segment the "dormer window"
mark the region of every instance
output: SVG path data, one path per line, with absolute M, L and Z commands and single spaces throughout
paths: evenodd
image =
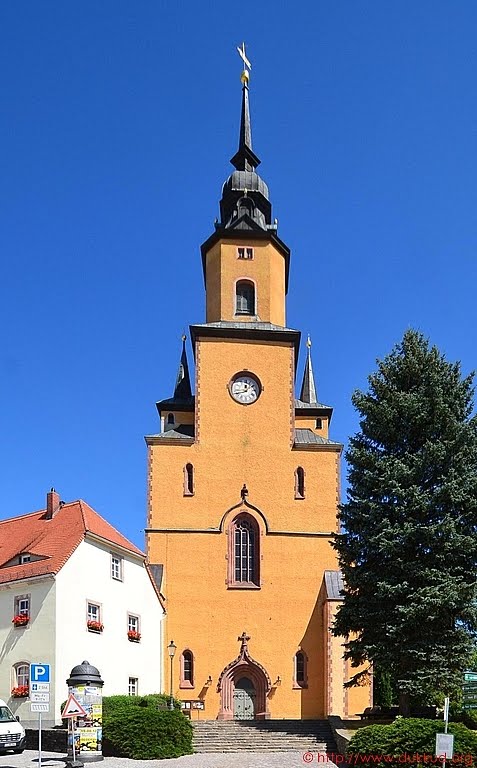
M 20 564 L 22 564 L 27 563 L 31 561 L 31 556 L 29 553 L 25 553 L 20 555 Z
M 236 315 L 255 315 L 255 285 L 250 281 L 246 280 L 242 280 L 236 283 Z
M 246 260 L 250 260 L 254 258 L 254 252 L 252 247 L 238 247 L 237 250 L 237 258 L 239 259 Z

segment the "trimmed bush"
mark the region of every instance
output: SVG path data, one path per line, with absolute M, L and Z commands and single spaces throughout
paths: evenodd
M 150 694 L 143 696 L 115 695 L 103 698 L 103 755 L 125 757 L 136 759 L 156 759 L 177 757 L 187 754 L 192 754 L 192 724 L 181 712 L 181 703 L 174 699 L 174 710 L 169 709 L 170 697 L 164 694 Z M 67 726 L 67 721 L 62 722 Z
M 145 706 L 120 706 L 112 713 L 103 724 L 103 753 L 107 755 L 137 759 L 158 759 L 178 757 L 185 754 L 192 754 L 192 725 L 179 710 L 160 710 L 151 703 Z
M 420 762 L 414 755 L 435 755 L 435 741 L 436 733 L 444 733 L 444 725 L 443 721 L 399 717 L 390 725 L 373 725 L 361 728 L 354 734 L 349 744 L 347 754 L 371 755 L 375 758 L 370 763 L 374 766 L 378 767 L 402 766 L 405 762 L 402 756 L 406 755 L 410 756 L 408 763 L 429 766 L 430 760 Z M 477 734 L 470 730 L 461 723 L 449 723 L 449 733 L 454 734 L 454 756 L 462 756 L 462 765 L 468 765 L 477 758 Z M 380 761 L 376 759 L 378 755 L 388 756 L 387 760 Z M 388 760 L 390 755 L 396 760 Z M 354 761 L 357 766 L 359 761 Z
M 157 708 L 169 709 L 170 697 L 164 694 L 149 694 L 142 696 L 132 696 L 119 694 L 108 696 L 103 698 L 103 722 L 115 713 L 131 706 L 154 706 Z M 174 709 L 180 709 L 181 705 L 179 701 L 173 699 Z

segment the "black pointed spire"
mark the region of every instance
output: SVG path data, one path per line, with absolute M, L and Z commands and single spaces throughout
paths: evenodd
M 242 101 L 239 140 L 238 150 L 231 160 L 236 169 L 227 180 L 223 186 L 220 204 L 220 223 L 217 223 L 216 228 L 254 230 L 276 229 L 271 220 L 271 206 L 268 187 L 255 170 L 260 163 L 258 156 L 253 152 L 252 143 L 249 101 L 249 71 L 245 68 L 241 75 L 242 89 Z M 243 49 L 238 49 L 246 65 L 250 66 Z
M 312 366 L 311 357 L 311 340 L 308 335 L 307 344 L 307 359 L 305 365 L 303 380 L 300 395 L 300 401 L 312 404 L 317 403 L 316 391 Z
M 243 87 L 242 88 L 242 101 L 240 127 L 239 142 L 239 147 L 237 153 L 232 157 L 231 162 L 237 170 L 248 171 L 254 171 L 256 167 L 260 164 L 260 160 L 257 155 L 253 152 L 252 147 L 251 122 L 250 117 L 248 78 L 242 76 Z
M 186 336 L 183 334 L 182 339 L 183 344 L 181 357 L 176 382 L 174 393 L 174 400 L 185 400 L 192 397 L 191 385 L 186 350 Z

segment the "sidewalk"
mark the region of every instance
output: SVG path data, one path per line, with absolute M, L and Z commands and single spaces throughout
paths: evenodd
M 104 758 L 103 762 L 91 763 L 85 763 L 85 766 L 111 768 L 300 768 L 306 764 L 302 752 L 277 752 L 255 753 L 240 752 L 238 753 L 203 754 L 189 755 L 174 759 L 156 760 L 133 760 L 125 758 L 111 757 Z M 38 768 L 38 751 L 26 750 L 22 755 L 9 754 L 0 756 L 0 768 Z M 64 768 L 64 756 L 46 751 L 42 756 L 42 768 Z M 319 762 L 320 768 L 335 768 L 334 764 Z M 315 764 L 318 764 L 315 757 Z

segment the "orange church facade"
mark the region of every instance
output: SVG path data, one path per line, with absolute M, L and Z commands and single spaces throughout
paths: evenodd
M 166 644 L 172 639 L 178 650 L 172 662 L 172 693 L 185 702 L 199 702 L 201 719 L 323 718 L 330 714 L 353 715 L 371 703 L 369 687 L 345 689 L 343 684 L 353 673 L 343 659 L 342 640 L 332 637 L 329 626 L 341 599 L 336 554 L 330 545 L 331 533 L 337 530 L 341 445 L 328 438 L 332 408 L 317 401 L 309 347 L 300 398 L 295 397 L 295 376 L 301 333 L 286 326 L 286 299 L 290 253 L 272 220 L 268 188 L 255 171 L 259 161 L 252 149 L 247 78 L 244 72 L 239 150 L 232 160 L 236 169 L 224 185 L 220 207 L 221 217 L 212 236 L 201 246 L 206 290 L 206 323 L 190 326 L 195 362 L 195 392 L 193 396 L 184 344 L 175 394 L 157 404 L 162 423 L 160 434 L 148 436 L 148 500 L 147 545 L 149 562 L 162 564 L 162 592 L 165 598 L 164 670 L 171 668 Z

